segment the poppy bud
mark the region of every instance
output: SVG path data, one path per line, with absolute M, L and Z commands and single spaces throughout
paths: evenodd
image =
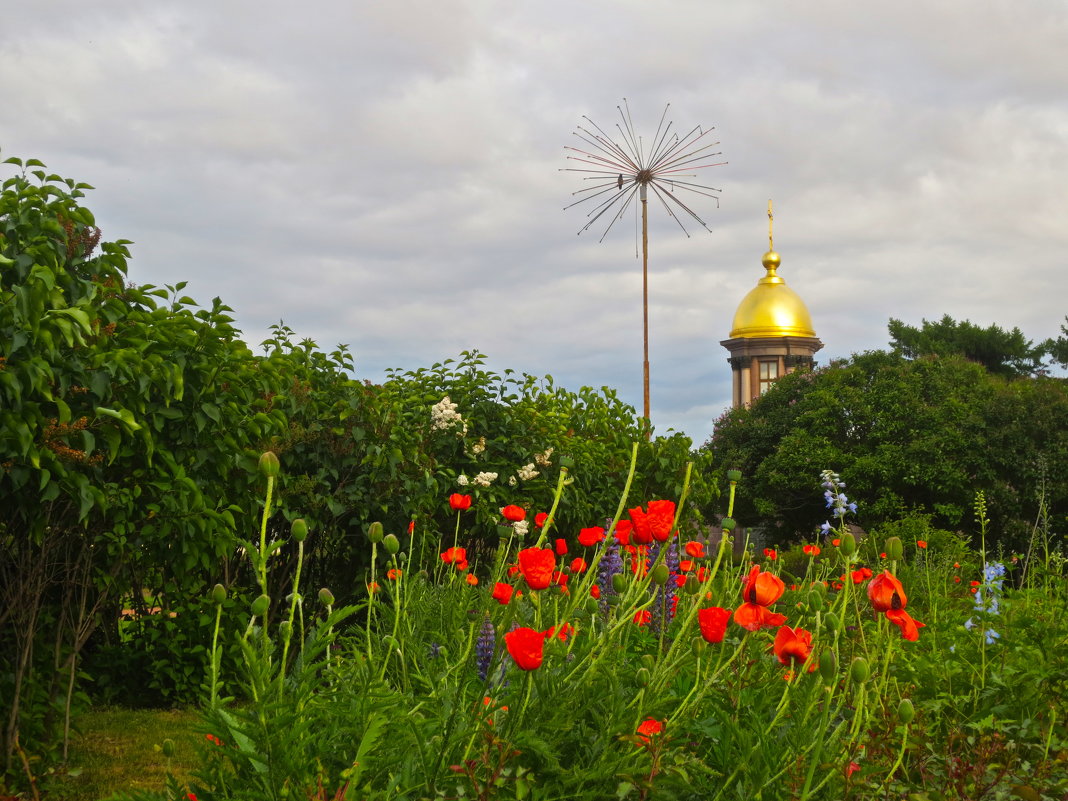
M 612 606 L 618 606 L 621 602 L 621 598 L 617 595 L 611 595 L 606 598 L 607 605 Z
M 900 704 L 898 710 L 898 717 L 903 724 L 908 725 L 915 718 L 915 709 L 910 699 L 903 699 Z
M 656 663 L 654 657 L 650 654 L 646 654 L 641 657 L 641 662 L 644 667 L 651 671 L 651 670 L 655 669 L 655 665 Z
M 506 539 L 512 536 L 515 532 L 512 526 L 508 525 L 498 525 L 497 528 L 498 537 L 501 539 Z
M 670 573 L 668 566 L 665 564 L 658 564 L 651 572 L 652 582 L 659 586 L 663 586 L 668 580 Z
M 377 544 L 382 542 L 384 537 L 384 529 L 381 522 L 376 521 L 371 523 L 367 532 L 367 536 L 370 542 Z
M 163 740 L 161 748 L 163 755 L 168 758 L 173 757 L 175 752 L 175 746 L 174 742 L 170 737 Z
M 822 611 L 824 607 L 824 601 L 822 593 L 814 589 L 809 592 L 809 603 L 812 609 L 816 611 Z
M 703 654 L 706 647 L 706 641 L 701 637 L 694 637 L 691 643 L 691 649 L 695 657 L 699 657 Z
M 903 557 L 903 543 L 899 537 L 893 536 L 887 539 L 885 545 L 885 551 L 889 559 L 895 561 L 900 561 Z
M 558 459 L 559 466 L 563 469 L 570 470 L 574 468 L 575 464 L 574 460 L 570 457 L 565 455 L 561 455 Z
M 585 606 L 586 610 L 591 614 L 596 614 L 599 610 L 599 603 L 597 599 L 591 597 L 587 599 Z
M 827 649 L 821 654 L 819 662 L 819 671 L 826 685 L 832 685 L 837 675 L 837 660 L 833 650 Z
M 330 590 L 324 587 L 319 590 L 318 597 L 320 602 L 325 605 L 329 606 L 334 604 L 335 600 L 334 596 Z
M 298 518 L 293 521 L 291 525 L 291 535 L 293 540 L 297 542 L 302 542 L 306 539 L 308 531 L 308 527 L 304 519 Z
M 266 451 L 260 456 L 258 465 L 260 471 L 264 476 L 271 477 L 277 477 L 280 471 L 280 463 L 277 455 L 272 451 Z
M 741 480 L 742 475 L 740 470 L 735 469 L 727 470 L 727 477 L 730 482 L 736 483 Z
M 614 591 L 618 594 L 622 594 L 626 588 L 626 580 L 624 575 L 620 573 L 612 575 L 612 586 Z
M 221 605 L 226 599 L 226 591 L 223 585 L 217 583 L 213 588 L 211 595 L 212 602 L 217 605 Z
M 720 526 L 723 531 L 726 532 L 732 531 L 736 526 L 736 523 L 734 519 L 727 517 L 720 520 Z
M 847 532 L 841 536 L 840 550 L 844 555 L 849 556 L 856 552 L 856 540 L 854 534 Z
M 483 613 L 480 610 L 472 609 L 467 610 L 467 615 L 468 619 L 474 622 L 479 620 L 483 617 Z
M 400 548 L 400 543 L 397 537 L 392 534 L 387 534 L 382 541 L 387 552 L 392 555 L 397 554 Z
M 265 594 L 260 594 L 253 602 L 251 606 L 251 612 L 253 616 L 262 616 L 267 610 L 269 606 L 270 600 L 269 596 Z
M 862 657 L 857 657 L 852 662 L 850 670 L 850 676 L 853 682 L 861 684 L 867 681 L 870 676 L 870 669 L 867 660 Z
M 640 687 L 647 687 L 651 679 L 650 673 L 648 669 L 642 666 L 636 673 L 636 680 Z
M 838 630 L 840 626 L 840 622 L 836 614 L 830 612 L 825 615 L 824 620 L 826 629 L 830 634 Z
M 290 640 L 292 633 L 292 625 L 290 621 L 286 620 L 279 623 L 279 635 L 285 640 Z
M 386 634 L 382 639 L 382 644 L 387 648 L 391 650 L 399 648 L 399 644 L 396 638 L 390 634 Z
M 687 594 L 693 595 L 697 594 L 700 590 L 701 583 L 697 577 L 693 575 L 687 577 L 684 587 Z

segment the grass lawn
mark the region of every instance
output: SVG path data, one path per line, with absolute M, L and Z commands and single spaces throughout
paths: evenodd
M 163 789 L 168 766 L 161 749 L 164 739 L 169 737 L 175 743 L 175 755 L 170 761 L 170 769 L 181 781 L 195 763 L 195 743 L 204 735 L 196 733 L 200 718 L 198 710 L 151 710 L 104 707 L 89 710 L 76 721 L 79 733 L 71 738 L 71 774 L 50 784 L 45 797 L 59 801 L 98 801 L 118 791 Z

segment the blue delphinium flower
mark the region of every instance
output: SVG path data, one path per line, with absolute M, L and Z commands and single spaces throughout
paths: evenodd
M 822 486 L 825 490 L 824 495 L 826 503 L 826 508 L 835 510 L 833 516 L 843 522 L 847 513 L 857 513 L 857 503 L 851 502 L 843 491 L 846 486 L 838 474 L 830 470 L 821 471 Z M 833 527 L 826 521 L 821 527 L 822 533 L 827 534 Z
M 986 615 L 1000 615 L 1000 596 L 1006 571 L 1004 564 L 996 562 L 984 564 L 983 577 L 984 581 L 976 590 L 974 597 L 974 607 L 977 611 Z M 992 644 L 1001 637 L 993 628 L 987 628 L 984 633 L 987 644 Z M 978 624 L 970 617 L 964 625 L 967 630 L 971 630 Z

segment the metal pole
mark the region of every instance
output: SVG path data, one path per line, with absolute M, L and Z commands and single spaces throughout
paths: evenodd
M 643 183 L 640 187 L 640 198 L 642 209 L 642 241 L 643 263 L 643 386 L 644 416 L 647 422 L 646 437 L 649 438 L 650 404 L 650 377 L 649 344 L 648 297 L 648 232 L 647 185 Z

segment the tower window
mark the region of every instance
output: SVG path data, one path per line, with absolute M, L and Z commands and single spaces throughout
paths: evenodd
M 779 376 L 779 364 L 777 359 L 775 360 L 759 360 L 759 394 L 764 394 L 770 386 Z

